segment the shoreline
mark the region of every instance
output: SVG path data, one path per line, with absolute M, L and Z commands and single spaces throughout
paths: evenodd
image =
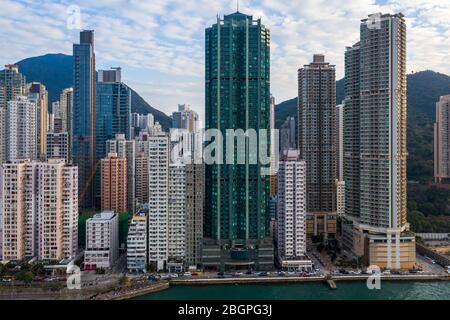
M 156 291 L 149 291 L 145 293 L 138 293 L 114 299 L 117 300 L 131 299 L 148 294 L 155 293 L 169 289 L 173 286 L 197 286 L 220 285 L 253 285 L 260 284 L 264 285 L 279 284 L 291 284 L 305 282 L 305 283 L 318 282 L 322 282 L 327 285 L 327 280 L 331 280 L 335 282 L 344 282 L 367 281 L 369 275 L 355 276 L 341 276 L 328 278 L 326 277 L 283 277 L 247 278 L 243 277 L 239 278 L 221 278 L 201 279 L 178 279 L 168 281 L 166 287 Z M 450 281 L 450 276 L 432 275 L 421 275 L 395 276 L 381 275 L 381 281 L 388 281 L 431 282 Z
M 81 291 L 77 292 L 73 291 L 45 292 L 33 289 L 27 290 L 22 287 L 21 290 L 9 290 L 5 292 L 0 291 L 0 300 L 21 299 L 54 299 L 95 300 L 127 300 L 150 294 L 157 293 L 169 289 L 173 286 L 201 286 L 224 285 L 258 285 L 291 284 L 302 283 L 321 282 L 326 286 L 330 285 L 329 281 L 336 283 L 339 290 L 339 282 L 344 282 L 367 281 L 370 275 L 344 275 L 340 276 L 325 277 L 327 276 L 311 277 L 247 277 L 225 278 L 200 278 L 176 279 L 154 283 L 150 283 L 146 286 L 124 292 L 114 293 L 114 289 L 109 290 L 93 294 L 94 288 L 91 288 L 87 291 Z M 450 276 L 444 275 L 381 275 L 381 281 L 421 282 L 438 282 L 450 281 Z

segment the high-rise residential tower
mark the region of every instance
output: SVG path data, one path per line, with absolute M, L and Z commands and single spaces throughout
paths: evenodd
M 107 157 L 101 160 L 101 210 L 111 210 L 117 213 L 123 213 L 127 211 L 127 167 L 126 158 L 120 157 L 115 153 L 109 153 Z
M 335 66 L 325 62 L 325 55 L 315 54 L 311 63 L 298 70 L 298 136 L 299 148 L 302 159 L 306 161 L 307 193 L 307 232 L 309 236 L 323 236 L 324 238 L 333 237 L 336 231 L 336 169 L 337 160 L 336 143 L 336 99 Z
M 127 210 L 131 213 L 135 213 L 135 198 L 136 172 L 136 140 L 126 140 L 125 134 L 116 134 L 115 139 L 109 140 L 107 142 L 107 153 L 116 153 L 118 157 L 126 159 L 127 171 Z M 145 188 L 148 193 L 148 183 Z M 148 177 L 148 169 L 146 174 Z M 138 174 L 142 174 L 141 172 Z
M 45 86 L 42 83 L 34 82 L 29 84 L 28 91 L 28 99 L 36 104 L 36 130 L 37 156 L 41 159 L 45 158 L 46 148 L 46 138 L 48 126 L 47 122 L 48 118 L 48 93 Z
M 149 199 L 148 234 L 148 247 L 149 263 L 158 271 L 166 269 L 169 256 L 169 215 L 168 203 L 169 199 L 169 171 L 170 141 L 169 137 L 166 133 L 162 132 L 148 138 L 148 195 Z
M 197 265 L 201 263 L 201 248 L 203 236 L 203 221 L 205 194 L 205 165 L 203 164 L 187 164 L 186 167 L 186 262 L 190 265 Z
M 262 24 L 260 19 L 255 20 L 252 16 L 237 12 L 223 17 L 217 17 L 217 23 L 206 29 L 205 52 L 206 59 L 205 74 L 205 129 L 218 129 L 225 138 L 227 129 L 257 130 L 264 129 L 267 133 L 265 141 L 258 138 L 254 144 L 258 149 L 263 145 L 267 146 L 267 154 L 270 148 L 270 31 Z M 262 163 L 260 155 L 250 154 L 250 138 L 247 136 L 244 150 L 237 151 L 246 157 L 245 164 L 236 164 L 236 151 L 234 155 L 234 164 L 218 164 L 206 165 L 205 243 L 203 247 L 203 265 L 207 268 L 223 269 L 237 265 L 241 268 L 267 269 L 273 266 L 273 247 L 269 238 L 269 175 L 261 175 Z M 228 147 L 224 147 L 215 155 L 226 160 Z M 249 157 L 256 159 L 251 165 Z
M 7 106 L 5 124 L 6 122 L 6 159 L 9 161 L 28 159 L 34 160 L 37 159 L 37 133 L 36 128 L 37 110 L 36 103 L 23 96 L 16 96 L 14 100 L 8 102 Z
M 372 14 L 360 23 L 360 42 L 347 50 L 346 55 L 345 141 L 346 154 L 345 167 L 346 195 L 346 212 L 343 224 L 343 247 L 357 256 L 363 257 L 366 263 L 389 269 L 409 269 L 415 265 L 415 237 L 409 230 L 407 220 L 406 189 L 407 185 L 406 166 L 407 150 L 406 146 L 407 114 L 406 89 L 406 26 L 403 14 Z
M 72 140 L 74 164 L 78 166 L 79 170 L 79 193 L 80 207 L 87 208 L 94 208 L 94 176 L 97 168 L 95 160 L 96 102 L 96 77 L 95 64 L 94 41 L 94 30 L 85 30 L 80 33 L 80 43 L 73 45 L 73 135 Z
M 3 259 L 10 260 L 20 260 L 27 258 L 36 257 L 40 260 L 61 260 L 65 258 L 74 258 L 77 252 L 78 244 L 78 186 L 77 167 L 65 164 L 63 160 L 51 160 L 44 162 L 23 160 L 5 163 L 2 167 L 1 181 L 3 213 L 2 225 L 3 235 Z
M 284 269 L 307 269 L 311 268 L 311 261 L 306 258 L 306 162 L 300 159 L 300 154 L 298 150 L 291 149 L 283 151 L 280 161 L 279 169 L 277 175 L 277 207 L 277 253 L 280 266 Z
M 7 102 L 14 100 L 16 96 L 26 95 L 26 80 L 25 76 L 20 73 L 18 65 L 12 64 L 8 64 L 10 65 L 5 65 L 5 69 L 0 71 L 0 108 L 6 109 Z
M 450 183 L 450 95 L 445 96 L 441 96 L 439 100 L 436 104 L 436 121 L 434 125 L 434 175 L 436 183 Z
M 7 135 L 6 129 L 7 127 L 6 120 L 6 116 L 7 102 L 15 100 L 16 96 L 26 95 L 26 81 L 25 77 L 20 73 L 17 65 L 6 65 L 4 69 L 0 71 L 0 164 L 7 161 L 7 145 L 6 141 Z

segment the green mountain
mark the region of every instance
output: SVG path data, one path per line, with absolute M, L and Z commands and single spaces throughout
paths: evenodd
M 28 58 L 17 62 L 20 72 L 25 75 L 27 82 L 35 81 L 43 83 L 47 88 L 49 95 L 49 104 L 51 109 L 51 103 L 59 100 L 59 96 L 63 89 L 72 86 L 73 81 L 72 76 L 72 71 L 73 61 L 72 56 L 61 54 L 48 54 L 41 56 Z M 154 115 L 155 121 L 159 121 L 162 126 L 166 129 L 170 128 L 171 124 L 171 119 L 167 115 L 151 106 L 135 91 L 131 87 L 131 111 L 144 114 L 151 113 Z
M 407 76 L 408 86 L 407 94 L 408 104 L 408 150 L 409 154 L 408 163 L 408 179 L 424 182 L 432 180 L 433 172 L 433 126 L 435 115 L 435 105 L 441 95 L 450 94 L 450 76 L 430 71 L 424 71 L 411 74 Z M 297 97 L 283 102 L 276 106 L 276 126 L 279 128 L 287 116 L 293 116 L 297 118 Z M 336 82 L 336 88 L 337 102 L 340 103 L 344 98 L 344 78 Z

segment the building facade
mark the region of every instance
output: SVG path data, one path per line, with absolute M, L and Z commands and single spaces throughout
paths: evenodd
M 281 158 L 277 178 L 278 184 L 277 191 L 277 251 L 278 261 L 281 266 L 292 268 L 295 264 L 297 269 L 306 268 L 310 268 L 311 262 L 305 264 L 306 259 L 306 162 L 300 159 L 300 154 L 298 150 L 291 149 L 283 151 Z
M 16 260 L 35 257 L 41 260 L 58 260 L 75 257 L 78 249 L 78 204 L 77 167 L 65 164 L 63 160 L 52 160 L 41 162 L 24 160 L 5 163 L 2 167 L 2 197 L 3 217 L 2 221 L 3 239 L 3 260 Z
M 51 132 L 47 132 L 46 139 L 46 159 L 64 159 L 66 163 L 70 163 L 70 157 L 69 134 L 66 132 L 56 133 L 49 131 Z
M 186 189 L 186 166 L 183 164 L 169 164 L 169 175 L 168 192 L 169 196 L 168 201 L 168 255 L 170 263 L 185 263 L 186 255 L 186 216 L 187 218 L 186 203 L 187 198 Z
M 80 43 L 73 45 L 73 135 L 72 140 L 74 164 L 78 166 L 79 170 L 79 193 L 80 207 L 88 209 L 94 208 L 95 189 L 94 187 L 95 181 L 94 176 L 97 169 L 99 169 L 99 164 L 95 162 L 95 153 L 96 147 L 95 143 L 96 131 L 96 75 L 94 45 L 94 30 L 85 30 L 80 33 Z
M 127 212 L 127 165 L 126 158 L 121 158 L 115 153 L 109 153 L 107 157 L 101 160 L 101 206 L 102 210 L 111 210 L 118 213 L 122 213 Z
M 256 20 L 251 16 L 237 12 L 217 19 L 217 23 L 206 29 L 205 52 L 206 59 L 205 72 L 205 129 L 218 129 L 225 138 L 227 130 L 265 129 L 267 133 L 266 139 L 257 138 L 256 147 L 267 146 L 267 154 L 270 149 L 270 31 L 262 24 L 260 19 Z M 243 268 L 265 269 L 273 267 L 273 249 L 272 242 L 269 238 L 269 176 L 260 174 L 263 167 L 260 155 L 250 154 L 250 139 L 246 137 L 245 150 L 240 150 L 246 157 L 245 164 L 220 164 L 206 165 L 206 171 L 205 242 L 203 246 L 203 265 L 207 268 L 224 269 Z M 225 146 L 222 151 L 216 154 L 217 158 L 228 156 Z M 250 165 L 250 158 L 257 160 Z
M 28 100 L 34 102 L 36 106 L 36 139 L 37 149 L 36 153 L 38 158 L 41 159 L 45 158 L 46 151 L 46 147 L 48 124 L 47 122 L 48 118 L 48 93 L 45 86 L 40 83 L 34 82 L 28 85 Z
M 172 113 L 172 128 L 183 129 L 187 130 L 191 132 L 196 132 L 200 130 L 199 121 L 200 121 L 198 113 L 193 110 L 191 110 L 189 106 L 184 104 L 178 106 L 178 111 Z
M 119 255 L 119 228 L 118 215 L 112 211 L 103 211 L 103 212 L 96 214 L 91 218 L 86 221 L 86 249 L 84 255 L 84 263 L 86 269 L 100 269 L 98 268 L 108 269 L 112 268 Z
M 6 131 L 7 127 L 6 122 L 7 102 L 15 100 L 15 96 L 22 96 L 26 94 L 26 78 L 20 73 L 17 65 L 11 64 L 13 65 L 5 65 L 5 69 L 0 71 L 0 164 L 4 163 L 7 159 L 7 145 L 6 141 L 7 133 Z
M 131 271 L 143 271 L 147 270 L 148 260 L 148 204 L 145 209 L 140 210 L 138 213 L 134 214 L 130 222 L 130 225 L 127 237 L 127 269 Z
M 402 14 L 374 14 L 361 21 L 360 30 L 360 42 L 346 51 L 346 80 L 345 119 L 347 128 L 345 134 L 345 148 L 351 152 L 345 162 L 346 202 L 346 214 L 343 222 L 344 242 L 344 250 L 351 251 L 353 255 L 363 258 L 367 264 L 374 264 L 381 268 L 396 269 L 409 269 L 415 265 L 415 237 L 409 230 L 407 220 L 406 189 L 407 185 L 406 166 L 407 151 L 406 144 L 407 109 L 406 94 L 406 24 Z M 359 194 L 355 187 L 359 182 Z
M 441 96 L 439 100 L 436 104 L 436 121 L 434 125 L 434 177 L 436 183 L 446 183 L 450 182 L 450 95 L 445 96 Z
M 131 89 L 121 81 L 121 68 L 113 68 L 110 70 L 98 70 L 98 79 L 96 87 L 96 163 L 107 155 L 107 141 L 115 138 L 115 134 L 124 134 L 126 139 L 130 139 L 131 131 L 131 117 Z M 96 204 L 100 199 L 100 190 L 97 186 L 96 195 Z M 96 181 L 99 181 L 100 175 L 96 174 Z
M 336 180 L 337 176 L 336 125 L 336 93 L 335 66 L 325 62 L 325 55 L 315 54 L 312 63 L 298 70 L 298 141 L 302 159 L 306 161 L 307 173 L 307 232 L 309 236 L 320 236 L 325 239 L 334 237 L 336 230 Z
M 6 113 L 6 157 L 8 161 L 11 161 L 23 159 L 37 159 L 37 131 L 36 120 L 37 118 L 36 103 L 23 96 L 16 96 L 14 100 L 8 102 Z
M 201 254 L 203 235 L 203 220 L 205 200 L 205 168 L 204 164 L 187 164 L 186 167 L 186 242 L 186 263 L 189 265 L 199 265 L 201 262 Z
M 148 137 L 148 170 L 149 174 L 148 193 L 149 200 L 148 243 L 149 264 L 158 271 L 165 269 L 169 258 L 169 211 L 168 207 L 169 195 L 169 167 L 170 145 L 170 140 L 167 134 L 162 132 L 153 136 Z
M 127 171 L 127 210 L 131 213 L 135 213 L 135 206 L 136 208 L 135 200 L 136 178 L 137 180 L 136 171 L 136 145 L 135 140 L 127 140 L 124 134 L 116 134 L 115 139 L 107 141 L 107 153 L 116 153 L 118 157 L 126 159 Z M 148 202 L 148 199 L 144 202 L 144 203 Z M 145 189 L 147 189 L 148 183 Z

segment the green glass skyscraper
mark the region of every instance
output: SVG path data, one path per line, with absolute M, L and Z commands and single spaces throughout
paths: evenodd
M 237 12 L 217 19 L 217 23 L 205 30 L 205 129 L 218 129 L 222 132 L 224 145 L 226 141 L 226 130 L 230 129 L 255 130 L 266 129 L 270 138 L 270 32 L 261 23 L 261 19 L 255 20 L 250 16 Z M 228 269 L 270 269 L 273 265 L 273 253 L 272 242 L 269 238 L 269 176 L 261 175 L 262 166 L 259 154 L 255 154 L 257 164 L 249 163 L 249 139 L 247 138 L 245 150 L 234 145 L 234 157 L 243 152 L 247 154 L 245 164 L 215 164 L 206 166 L 205 240 L 203 247 L 203 264 L 205 268 Z M 270 141 L 264 141 L 258 137 L 258 147 L 265 142 L 269 146 Z M 227 146 L 223 146 L 223 159 L 227 158 Z

